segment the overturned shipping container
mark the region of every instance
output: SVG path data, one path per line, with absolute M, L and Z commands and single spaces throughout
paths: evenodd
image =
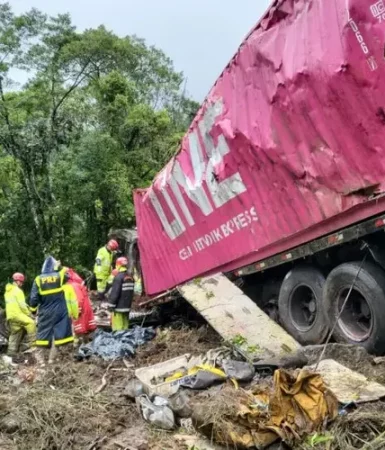
M 196 277 L 216 271 L 230 271 L 275 255 L 385 211 L 385 200 L 382 196 L 385 188 L 385 0 L 278 0 L 273 3 L 265 15 L 247 37 L 210 92 L 184 139 L 179 152 L 159 174 L 148 189 L 134 192 L 141 260 L 146 290 L 150 294 L 158 293 Z

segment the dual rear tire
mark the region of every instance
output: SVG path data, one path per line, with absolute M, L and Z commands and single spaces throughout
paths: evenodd
M 324 342 L 332 326 L 337 322 L 333 333 L 334 340 L 338 342 L 362 345 L 371 353 L 385 353 L 385 272 L 378 266 L 370 262 L 361 263 L 354 262 L 340 265 L 331 272 L 326 279 L 319 269 L 309 266 L 299 266 L 293 269 L 288 273 L 283 281 L 279 295 L 278 305 L 280 320 L 285 329 L 302 345 L 309 345 L 320 344 Z M 353 283 L 354 287 L 351 292 L 343 312 L 338 320 L 339 312 Z
M 293 269 L 287 274 L 282 283 L 279 295 L 278 306 L 280 321 L 286 330 L 302 345 L 312 345 L 322 343 L 327 335 L 328 329 L 323 312 L 322 301 L 322 295 L 325 282 L 325 279 L 321 272 L 310 266 L 298 266 Z

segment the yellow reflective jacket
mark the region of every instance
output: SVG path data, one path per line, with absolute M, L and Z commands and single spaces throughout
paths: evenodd
M 72 320 L 77 320 L 79 316 L 79 309 L 78 302 L 75 290 L 72 285 L 71 285 L 67 283 L 63 286 L 63 290 L 66 302 L 68 312 L 69 316 Z
M 112 252 L 109 252 L 105 245 L 104 247 L 100 248 L 97 254 L 94 269 L 94 273 L 97 280 L 108 282 L 107 281 L 111 273 L 112 266 L 113 256 Z
M 6 314 L 7 320 L 14 320 L 26 315 L 30 317 L 31 313 L 26 303 L 25 298 L 24 292 L 15 284 L 7 283 L 5 290 L 5 294 Z

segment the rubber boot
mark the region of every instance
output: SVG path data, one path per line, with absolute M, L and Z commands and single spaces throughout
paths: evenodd
M 49 354 L 48 360 L 48 364 L 53 364 L 55 362 L 57 355 L 57 348 L 54 343 L 53 341 L 52 344 Z

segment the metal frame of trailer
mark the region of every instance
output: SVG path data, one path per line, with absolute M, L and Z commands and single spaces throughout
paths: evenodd
M 266 271 L 268 269 L 279 266 L 285 263 L 294 261 L 305 258 L 321 251 L 346 243 L 356 240 L 385 228 L 385 214 L 378 216 L 346 228 L 286 251 L 273 256 L 248 265 L 233 271 L 231 273 L 238 277 L 250 275 L 257 273 Z

